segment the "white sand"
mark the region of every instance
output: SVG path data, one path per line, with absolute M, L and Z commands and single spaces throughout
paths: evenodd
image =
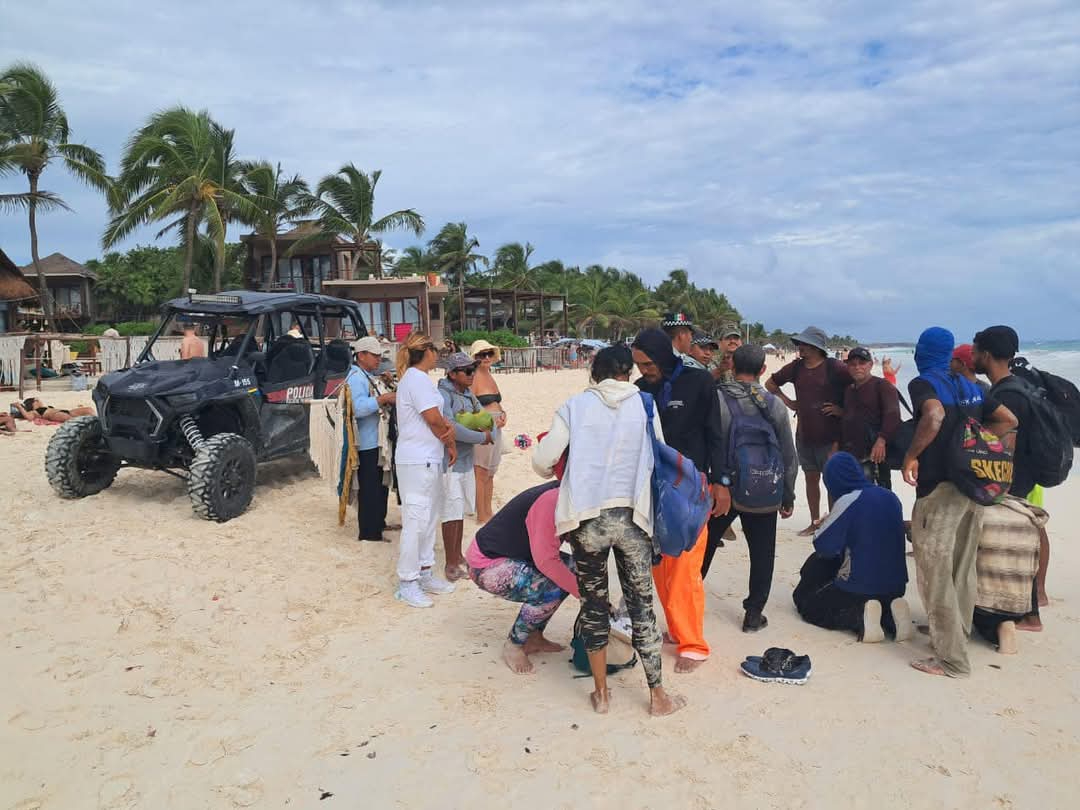
M 907 667 L 909 659 L 927 654 L 927 640 L 860 646 L 851 636 L 810 627 L 798 620 L 789 597 L 810 543 L 793 535 L 808 519 L 804 502 L 783 526 L 767 630 L 752 636 L 739 632 L 748 561 L 742 541 L 719 551 L 708 581 L 707 632 L 714 657 L 694 675 L 675 676 L 667 648 L 664 683 L 690 700 L 690 709 L 670 718 L 650 720 L 641 668 L 614 677 L 612 713 L 602 718 L 588 710 L 589 679 L 572 679 L 566 654 L 539 656 L 536 674 L 515 677 L 497 657 L 516 608 L 465 585 L 424 612 L 393 601 L 394 547 L 355 542 L 355 514 L 338 529 L 335 502 L 304 464 L 280 463 L 261 468 L 259 492 L 249 513 L 222 526 L 194 518 L 182 482 L 162 473 L 124 470 L 111 490 L 80 502 L 55 499 L 43 474 L 43 453 L 54 428 L 34 427 L 17 437 L 1 438 L 0 614 L 4 625 L 0 706 L 0 806 L 7 808 L 408 808 L 1005 807 L 1071 807 L 1080 752 L 1078 561 L 1075 533 L 1077 480 L 1047 494 L 1053 554 L 1044 634 L 1021 634 L 1020 656 L 1001 656 L 977 640 L 970 644 L 974 673 L 966 682 L 929 677 Z M 514 433 L 546 430 L 554 407 L 585 385 L 585 371 L 499 377 Z M 775 644 L 813 656 L 813 679 L 803 688 L 757 684 L 739 674 L 738 662 Z M 495 485 L 500 503 L 535 482 L 526 453 L 510 447 Z M 551 636 L 567 642 L 576 607 L 571 599 L 552 621 Z M 48 393 L 53 405 L 89 404 L 89 394 Z M 909 594 L 916 620 L 925 620 L 912 584 Z M 908 507 L 913 494 L 900 483 Z

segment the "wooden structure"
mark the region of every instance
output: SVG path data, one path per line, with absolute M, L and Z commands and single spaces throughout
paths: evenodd
M 512 329 L 518 335 L 518 325 L 523 305 L 527 314 L 530 304 L 534 304 L 538 315 L 539 333 L 542 337 L 549 327 L 561 322 L 563 336 L 568 332 L 567 296 L 541 291 L 526 291 L 477 287 L 463 287 L 460 292 L 464 300 L 462 308 L 462 330 L 473 329 L 486 329 L 490 332 L 500 328 Z M 545 302 L 557 303 L 559 308 L 545 312 Z
M 371 272 L 380 260 L 379 248 L 376 242 L 367 242 L 360 250 L 359 267 L 355 274 L 352 268 L 356 246 L 339 240 L 322 240 L 311 242 L 290 256 L 288 252 L 300 240 L 317 232 L 318 224 L 313 220 L 304 220 L 296 223 L 291 230 L 278 234 L 276 241 L 277 268 L 271 268 L 271 247 L 269 239 L 256 233 L 242 235 L 239 240 L 246 246 L 245 285 L 250 290 L 284 289 L 300 292 L 322 293 L 322 284 L 329 280 L 348 280 L 359 279 Z
M 24 274 L 4 252 L 0 249 L 0 334 L 12 331 L 16 325 L 18 307 L 20 302 L 37 300 L 37 292 Z
M 381 335 L 394 342 L 402 342 L 409 332 L 419 330 L 428 335 L 438 344 L 445 338 L 445 304 L 449 291 L 435 275 L 415 276 L 376 279 L 332 279 L 324 282 L 323 293 L 358 302 L 366 327 L 371 335 Z
M 40 260 L 41 270 L 45 277 L 48 294 L 52 300 L 54 317 L 57 322 L 65 321 L 79 328 L 94 321 L 96 313 L 93 297 L 93 288 L 97 280 L 96 274 L 85 266 L 59 253 L 54 253 Z M 36 270 L 32 262 L 20 268 L 25 277 L 32 279 L 36 278 Z M 48 324 L 54 327 L 58 324 Z

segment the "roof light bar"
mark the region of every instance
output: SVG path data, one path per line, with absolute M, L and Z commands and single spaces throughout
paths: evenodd
M 238 305 L 242 303 L 241 297 L 237 295 L 215 294 L 189 294 L 189 303 L 225 304 Z

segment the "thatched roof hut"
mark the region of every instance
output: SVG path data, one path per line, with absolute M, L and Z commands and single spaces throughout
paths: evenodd
M 37 298 L 37 292 L 10 258 L 0 248 L 0 301 L 17 301 Z

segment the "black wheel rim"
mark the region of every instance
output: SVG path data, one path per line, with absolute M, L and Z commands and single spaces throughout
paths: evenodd
M 250 487 L 251 473 L 250 465 L 245 464 L 241 458 L 230 458 L 225 461 L 220 474 L 218 491 L 223 501 L 229 503 L 244 498 Z
M 112 466 L 116 463 L 111 455 L 102 451 L 95 436 L 95 439 L 84 441 L 76 454 L 76 465 L 80 478 L 87 483 L 96 484 L 108 476 Z

